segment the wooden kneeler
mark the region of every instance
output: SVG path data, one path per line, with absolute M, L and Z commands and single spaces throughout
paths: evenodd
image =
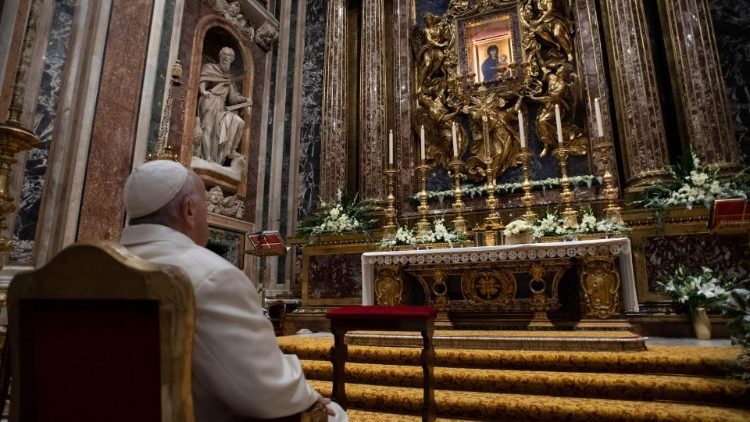
M 433 341 L 434 321 L 438 312 L 436 308 L 424 306 L 377 306 L 347 306 L 329 310 L 326 314 L 331 324 L 331 330 L 334 336 L 334 344 L 331 351 L 331 359 L 333 366 L 333 377 L 332 398 L 344 408 L 348 408 L 345 390 L 345 365 L 347 357 L 348 348 L 344 341 L 347 331 L 362 330 L 389 331 L 419 331 L 423 339 L 423 348 L 420 358 L 424 376 L 424 389 L 422 413 L 423 421 L 435 421 L 434 385 L 433 370 L 435 356 Z

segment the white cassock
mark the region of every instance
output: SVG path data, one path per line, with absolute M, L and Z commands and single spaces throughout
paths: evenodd
M 294 355 L 284 355 L 279 348 L 270 322 L 263 314 L 258 293 L 244 273 L 216 254 L 195 244 L 190 238 L 166 226 L 146 224 L 125 227 L 120 243 L 138 256 L 153 262 L 178 266 L 188 274 L 194 287 L 196 308 L 196 328 L 193 348 L 192 389 L 196 422 L 236 421 L 244 417 L 265 418 L 278 418 L 306 410 L 320 398 L 320 394 L 310 387 L 306 381 L 298 358 Z M 329 417 L 329 421 L 347 421 L 346 413 L 337 404 L 332 404 L 337 417 Z

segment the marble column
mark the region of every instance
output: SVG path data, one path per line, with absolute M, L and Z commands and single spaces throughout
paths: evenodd
M 361 170 L 360 185 L 360 191 L 361 199 L 375 203 L 384 203 L 385 189 L 383 175 L 383 169 L 387 161 L 387 127 L 385 90 L 386 86 L 386 72 L 384 24 L 384 0 L 367 0 L 362 2 L 362 37 L 360 58 L 361 86 L 361 93 L 362 103 L 360 109 L 360 166 Z
M 626 191 L 637 190 L 655 179 L 661 178 L 667 174 L 665 168 L 669 162 L 664 123 L 649 39 L 648 27 L 642 0 L 601 0 L 604 17 L 615 101 L 620 132 L 621 146 L 625 160 Z
M 609 88 L 606 78 L 606 66 L 603 53 L 603 42 L 598 20 L 596 5 L 596 0 L 580 0 L 575 3 L 574 14 L 576 27 L 575 42 L 577 55 L 576 59 L 582 78 L 585 100 L 587 107 L 587 125 L 592 147 L 601 142 L 611 147 L 607 149 L 597 148 L 590 148 L 591 164 L 595 174 L 602 175 L 605 170 L 605 163 L 611 163 L 617 167 L 611 121 L 613 112 L 609 109 Z M 595 97 L 600 99 L 604 136 L 602 140 L 597 139 L 596 120 L 594 106 Z
M 327 23 L 325 41 L 324 84 L 321 137 L 321 169 L 320 192 L 321 197 L 327 200 L 334 198 L 338 188 L 346 187 L 347 173 L 347 109 L 347 55 L 346 46 L 347 24 L 347 9 L 345 0 L 328 0 L 327 5 Z
M 660 0 L 659 5 L 670 64 L 670 70 L 682 129 L 692 148 L 703 162 L 725 166 L 736 167 L 740 162 L 739 149 L 733 135 L 724 84 L 709 6 L 708 0 Z

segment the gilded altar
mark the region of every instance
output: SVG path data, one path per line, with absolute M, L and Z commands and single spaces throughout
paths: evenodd
M 362 301 L 363 305 L 380 304 L 429 304 L 440 309 L 439 321 L 456 327 L 527 326 L 532 328 L 549 327 L 596 327 L 623 328 L 629 325 L 623 320 L 626 311 L 638 312 L 638 308 L 629 238 L 607 239 L 500 246 L 378 252 L 367 252 L 362 255 Z

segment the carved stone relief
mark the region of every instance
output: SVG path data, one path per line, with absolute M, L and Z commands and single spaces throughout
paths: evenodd
M 236 195 L 230 195 L 225 197 L 224 194 L 219 186 L 215 186 L 206 192 L 205 202 L 208 212 L 210 212 L 238 219 L 243 219 L 245 210 L 244 201 Z
M 203 0 L 204 4 L 208 5 L 231 23 L 235 28 L 249 39 L 253 39 L 255 32 L 253 28 L 248 22 L 246 17 L 242 12 L 239 1 L 215 0 Z
M 266 21 L 256 30 L 255 35 L 255 41 L 264 51 L 268 51 L 271 47 L 278 37 L 278 28 L 274 25 L 267 21 Z

